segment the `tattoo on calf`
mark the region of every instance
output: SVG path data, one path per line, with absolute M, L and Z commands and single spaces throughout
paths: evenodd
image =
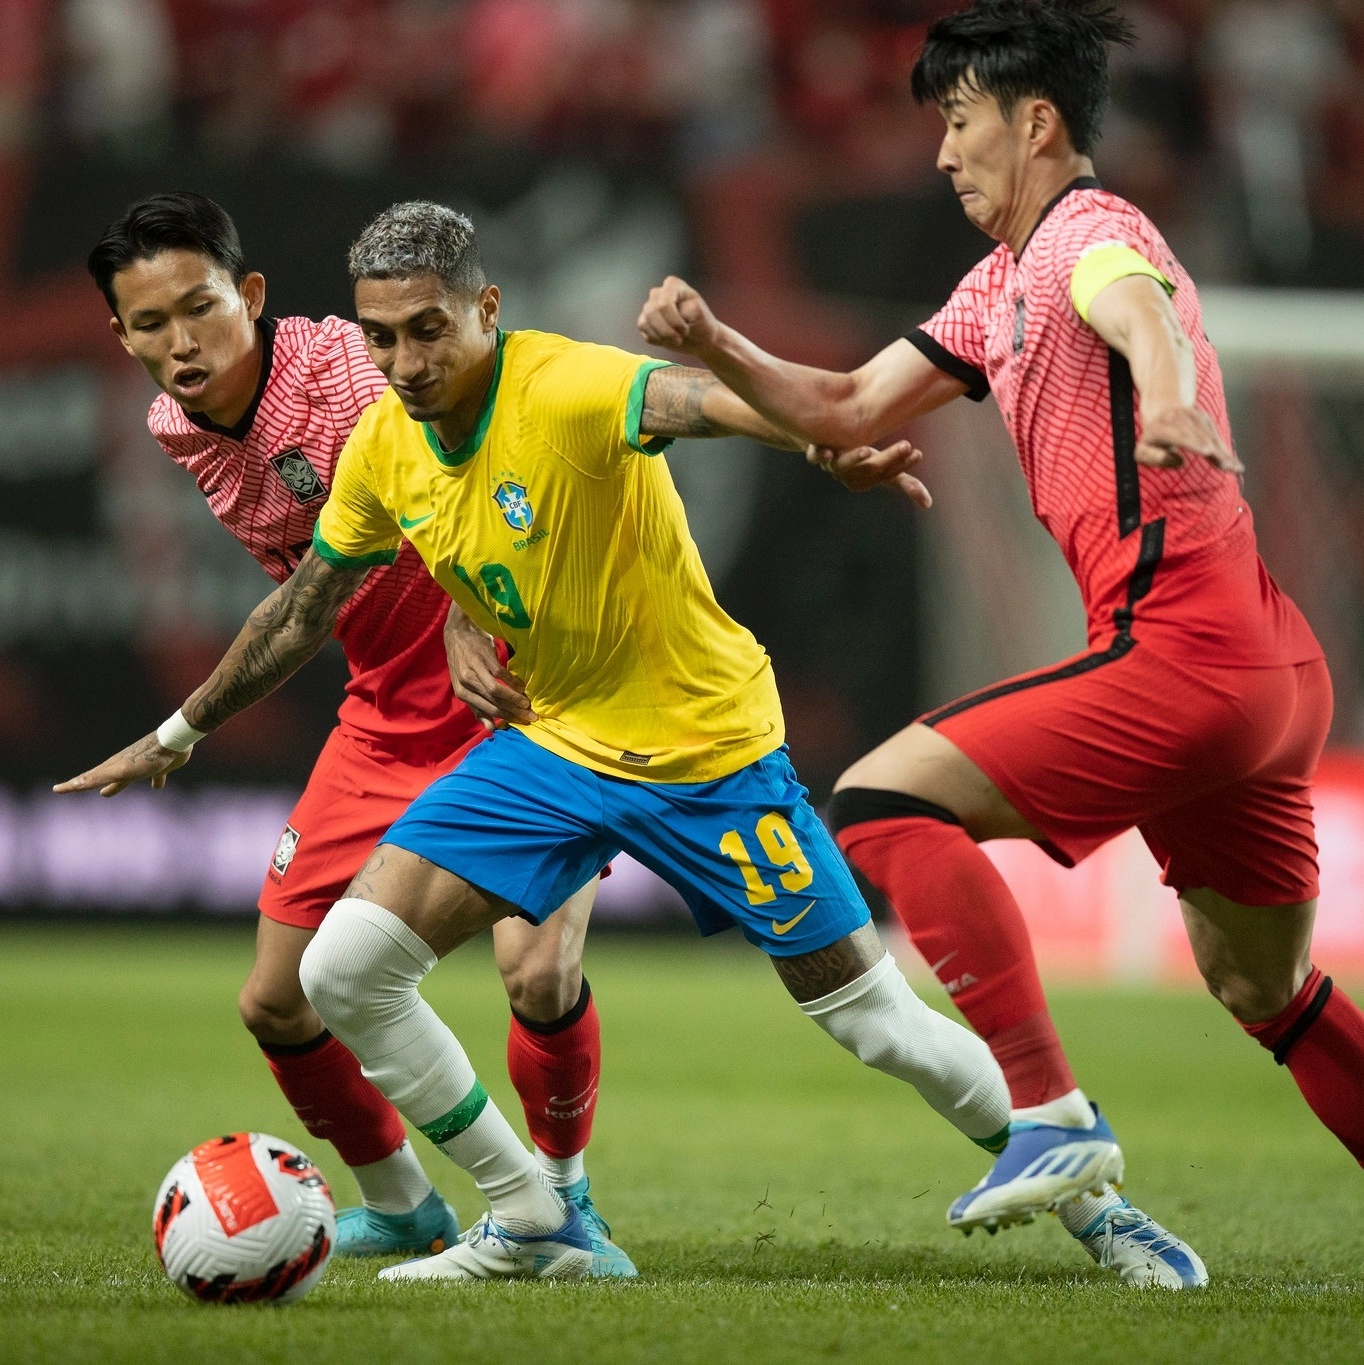
M 876 965 L 885 952 L 873 926 L 867 925 L 824 949 L 788 958 L 774 957 L 771 961 L 788 992 L 800 1003 L 807 1003 L 827 995 L 856 980 Z

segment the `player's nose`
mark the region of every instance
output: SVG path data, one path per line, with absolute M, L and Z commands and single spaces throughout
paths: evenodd
M 197 341 L 191 331 L 183 326 L 172 324 L 170 334 L 170 347 L 171 355 L 177 359 L 185 359 L 195 354 L 199 348 Z

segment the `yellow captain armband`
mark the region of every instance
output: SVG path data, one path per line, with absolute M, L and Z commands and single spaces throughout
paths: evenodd
M 1093 301 L 1102 290 L 1119 279 L 1135 275 L 1145 275 L 1157 280 L 1170 296 L 1175 293 L 1175 285 L 1160 271 L 1131 246 L 1119 241 L 1094 244 L 1082 253 L 1072 272 L 1070 290 L 1075 309 L 1085 324 L 1089 323 L 1089 311 Z

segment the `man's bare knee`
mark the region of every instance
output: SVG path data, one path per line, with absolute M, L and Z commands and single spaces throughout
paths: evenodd
M 263 989 L 254 978 L 249 978 L 239 993 L 238 1006 L 241 1019 L 248 1030 L 260 1043 L 286 1045 L 310 1041 L 322 1031 L 322 1022 L 307 1000 L 300 985 L 292 992 Z
M 1310 942 L 1316 902 L 1285 906 L 1254 907 L 1235 903 L 1206 887 L 1181 892 L 1181 907 L 1195 960 L 1211 994 L 1242 1024 L 1262 1023 L 1279 1015 L 1291 1002 L 1310 971 Z
M 502 976 L 510 1004 L 518 1014 L 540 1023 L 550 1023 L 561 1018 L 573 1008 L 581 995 L 582 977 L 580 962 L 562 963 L 528 957 L 503 967 Z

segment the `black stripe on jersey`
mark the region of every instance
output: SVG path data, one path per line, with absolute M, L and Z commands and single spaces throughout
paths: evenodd
M 1114 349 L 1109 349 L 1110 411 L 1116 479 L 1118 531 L 1120 540 L 1135 531 L 1141 525 L 1141 495 L 1138 469 L 1135 454 L 1136 443 L 1134 389 L 1130 367 L 1126 357 Z
M 990 394 L 988 378 L 983 372 L 945 348 L 922 328 L 918 328 L 906 335 L 906 339 L 919 350 L 934 366 L 967 385 L 966 397 L 972 401 L 981 402 Z
M 1023 678 L 1012 679 L 964 697 L 920 718 L 919 723 L 932 727 L 944 720 L 984 703 L 1050 683 L 1062 681 L 1088 673 L 1125 656 L 1137 643 L 1131 635 L 1124 632 L 1117 635 L 1107 650 L 1086 655 L 1053 669 Z
M 1131 632 L 1136 604 L 1150 591 L 1163 551 L 1165 519 L 1161 518 L 1142 527 L 1138 557 L 1129 581 L 1127 604 L 1114 612 L 1114 621 L 1120 633 L 1127 634 Z
M 1126 605 L 1114 612 L 1114 620 L 1118 633 L 1106 650 L 1086 655 L 1053 669 L 1023 678 L 1012 679 L 964 697 L 922 717 L 919 722 L 930 727 L 975 706 L 1042 685 L 1062 681 L 1091 672 L 1126 655 L 1138 643 L 1131 634 L 1135 604 L 1149 592 L 1162 555 L 1165 521 L 1161 519 L 1143 526 L 1137 561 L 1129 581 Z

